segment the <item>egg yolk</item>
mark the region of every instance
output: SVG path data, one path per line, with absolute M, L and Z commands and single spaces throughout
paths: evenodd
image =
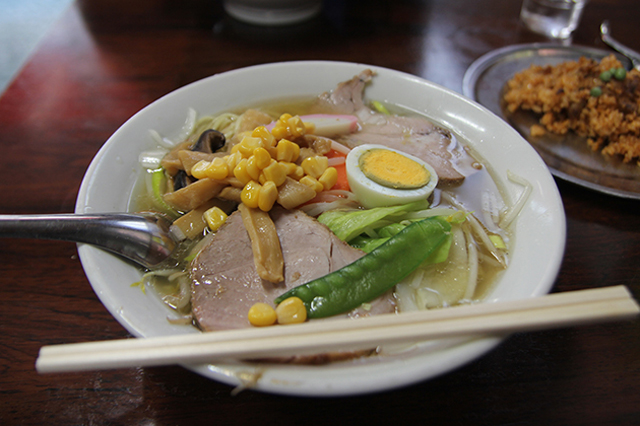
M 425 167 L 415 161 L 396 152 L 382 149 L 373 149 L 366 152 L 359 158 L 359 165 L 360 169 L 367 178 L 383 186 L 398 189 L 416 189 L 424 186 L 430 181 L 430 173 Z

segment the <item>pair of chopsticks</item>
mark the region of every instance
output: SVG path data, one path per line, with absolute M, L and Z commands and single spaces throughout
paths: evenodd
M 256 359 L 268 357 L 322 353 L 327 351 L 369 349 L 382 344 L 408 342 L 460 336 L 499 334 L 555 328 L 635 318 L 640 311 L 638 305 L 624 285 L 605 288 L 559 293 L 523 300 L 486 303 L 426 311 L 381 315 L 357 319 L 329 319 L 298 324 L 163 337 L 144 338 L 47 346 L 41 348 L 36 364 L 37 371 L 41 373 L 66 372 L 165 365 L 205 363 L 223 359 Z

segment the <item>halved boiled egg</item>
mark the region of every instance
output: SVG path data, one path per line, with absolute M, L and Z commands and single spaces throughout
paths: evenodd
M 429 164 L 418 158 L 406 153 L 380 145 L 365 144 L 352 149 L 347 156 L 346 163 L 347 178 L 352 191 L 364 207 L 369 208 L 402 204 L 428 198 L 435 188 L 438 182 L 437 172 Z

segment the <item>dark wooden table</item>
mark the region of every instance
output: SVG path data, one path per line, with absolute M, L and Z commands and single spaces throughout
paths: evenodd
M 78 260 L 75 244 L 58 242 L 0 239 L 0 424 L 104 425 L 251 424 L 379 424 L 526 425 L 556 424 L 611 425 L 640 424 L 640 320 L 514 335 L 487 355 L 445 376 L 398 390 L 366 396 L 318 399 L 277 396 L 247 390 L 233 397 L 230 388 L 175 366 L 73 374 L 37 375 L 33 364 L 42 345 L 129 337 L 128 333 L 110 316 L 91 289 Z M 93 156 L 112 133 L 137 110 L 178 87 L 210 75 L 250 65 L 277 61 L 315 59 L 363 62 L 408 72 L 460 91 L 464 71 L 476 58 L 494 49 L 517 43 L 545 41 L 521 28 L 518 19 L 520 2 L 512 0 L 417 0 L 327 1 L 322 17 L 305 25 L 288 28 L 262 28 L 243 25 L 225 16 L 217 2 L 202 0 L 165 1 L 88 0 L 76 2 L 42 41 L 34 55 L 0 99 L 0 213 L 47 213 L 72 212 L 80 181 Z M 558 181 L 567 216 L 568 238 L 564 262 L 553 290 L 557 292 L 623 284 L 640 300 L 640 202 L 615 198 Z M 640 3 L 635 0 L 590 0 L 573 43 L 601 47 L 597 30 L 602 19 L 610 19 L 615 37 L 640 51 Z

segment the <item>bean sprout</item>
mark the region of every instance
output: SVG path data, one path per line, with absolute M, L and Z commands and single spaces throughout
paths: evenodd
M 502 266 L 504 268 L 506 268 L 506 263 L 502 256 L 491 241 L 484 228 L 480 222 L 472 214 L 468 214 L 467 220 L 476 236 L 482 244 Z M 442 196 L 444 199 L 455 207 L 462 211 L 466 210 L 449 194 L 443 191 Z
M 469 230 L 464 227 L 463 229 L 467 246 L 468 258 L 468 268 L 469 272 L 466 290 L 462 299 L 472 300 L 478 283 L 478 268 L 479 264 L 478 259 L 478 251 L 473 236 Z
M 441 207 L 442 208 L 435 208 L 429 209 L 413 212 L 404 213 L 403 217 L 410 220 L 413 219 L 422 219 L 430 217 L 441 216 L 450 216 L 458 212 L 458 211 L 454 209 Z
M 511 224 L 520 213 L 524 206 L 528 200 L 533 188 L 532 184 L 525 179 L 515 174 L 508 170 L 507 172 L 507 176 L 510 181 L 520 185 L 524 187 L 524 191 L 514 205 L 506 212 L 504 218 L 499 222 L 500 227 L 505 228 L 509 227 Z
M 195 126 L 197 115 L 196 111 L 192 108 L 189 108 L 188 110 L 186 119 L 179 133 L 173 141 L 174 146 L 179 143 L 187 139 L 188 136 L 192 134 Z
M 139 155 L 139 162 L 143 168 L 152 170 L 160 168 L 161 164 L 162 158 L 166 155 L 167 151 L 163 149 L 157 149 L 143 152 Z
M 354 194 L 352 192 L 344 190 L 331 190 L 327 191 L 324 191 L 319 194 L 309 203 L 299 208 L 309 216 L 316 217 L 327 211 L 337 209 L 354 209 L 358 207 Z
M 340 156 L 336 156 L 338 157 L 329 158 L 328 161 L 328 166 L 332 167 L 340 165 L 345 164 L 345 158 L 347 157 Z
M 332 149 L 338 152 L 342 153 L 346 155 L 351 151 L 348 147 L 344 145 L 332 140 L 331 143 L 331 149 Z
M 164 302 L 172 306 L 179 310 L 186 307 L 190 303 L 191 297 L 191 290 L 190 283 L 187 277 L 186 273 L 181 273 L 178 280 L 179 287 L 179 291 L 177 295 L 167 295 L 163 297 Z M 169 279 L 171 280 L 171 276 Z

